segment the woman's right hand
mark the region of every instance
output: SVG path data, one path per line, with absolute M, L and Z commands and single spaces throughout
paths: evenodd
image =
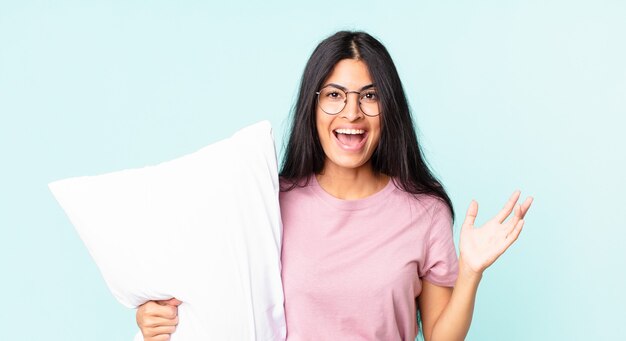
M 169 341 L 171 334 L 175 332 L 178 321 L 178 307 L 182 302 L 174 298 L 170 298 L 172 299 L 159 301 L 149 301 L 138 307 L 136 315 L 136 321 L 143 335 L 145 341 Z

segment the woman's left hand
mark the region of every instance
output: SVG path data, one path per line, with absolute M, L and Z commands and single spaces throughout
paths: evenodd
M 517 204 L 520 195 L 520 191 L 516 191 L 498 214 L 482 226 L 478 228 L 473 225 L 478 212 L 478 203 L 472 200 L 464 222 L 462 226 L 460 240 L 460 261 L 472 272 L 479 275 L 488 267 L 495 262 L 498 257 L 505 252 L 508 248 L 518 237 L 524 224 L 524 217 L 533 201 L 533 197 L 528 197 L 521 205 Z M 513 211 L 513 216 L 507 220 Z

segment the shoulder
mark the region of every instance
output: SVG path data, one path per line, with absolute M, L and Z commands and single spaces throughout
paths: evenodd
M 419 194 L 410 193 L 403 190 L 396 185 L 394 193 L 395 196 L 400 197 L 410 205 L 415 211 L 423 213 L 429 220 L 437 220 L 443 218 L 451 220 L 452 212 L 447 203 L 436 195 L 423 193 Z
M 295 200 L 310 193 L 310 187 L 312 186 L 312 182 L 309 177 L 293 180 L 295 179 L 288 179 L 281 177 L 279 179 L 279 198 L 282 204 Z
M 428 194 L 420 194 L 415 196 L 414 202 L 417 207 L 416 209 L 423 212 L 421 222 L 425 232 L 425 237 L 424 241 L 428 244 L 436 244 L 440 242 L 452 241 L 453 226 L 452 213 L 447 203 L 440 198 L 436 196 Z

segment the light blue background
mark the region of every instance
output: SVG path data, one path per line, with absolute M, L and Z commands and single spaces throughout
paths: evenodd
M 287 1 L 245 2 L 169 1 L 0 1 L 0 294 L 0 333 L 2 340 L 131 340 L 136 330 L 133 312 L 115 302 L 82 242 L 45 185 L 54 180 L 153 164 L 188 153 L 229 135 L 244 125 L 266 118 L 274 124 L 277 141 L 281 142 L 305 62 L 319 40 L 340 29 L 364 29 L 379 38 L 393 55 L 415 114 L 427 158 L 448 189 L 457 210 L 456 237 L 464 211 L 473 197 L 481 204 L 479 220 L 492 216 L 515 188 L 537 198 L 519 241 L 484 275 L 468 340 L 618 340 L 626 336 L 626 308 L 624 194 L 626 169 L 624 128 L 626 111 L 626 2 L 620 1 L 419 1 L 388 3 L 381 1 L 315 1 L 297 5 Z

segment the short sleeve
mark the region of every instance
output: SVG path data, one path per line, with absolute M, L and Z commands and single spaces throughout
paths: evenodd
M 423 264 L 420 265 L 419 278 L 425 280 L 436 285 L 450 287 L 454 286 L 458 272 L 458 259 L 453 239 L 451 211 L 445 203 L 438 200 L 432 207 L 432 212 L 429 230 L 425 244 L 425 256 Z

